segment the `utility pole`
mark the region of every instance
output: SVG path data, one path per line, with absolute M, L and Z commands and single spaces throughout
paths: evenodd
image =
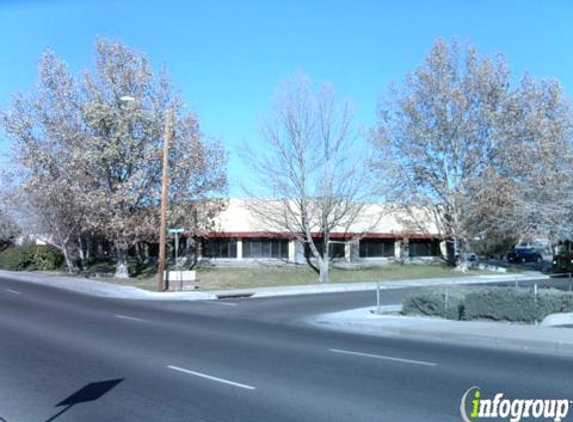
M 158 272 L 157 285 L 157 291 L 160 292 L 164 290 L 164 275 L 166 264 L 166 239 L 167 221 L 169 172 L 169 163 L 168 159 L 169 145 L 171 139 L 172 129 L 173 112 L 171 108 L 168 108 L 166 116 L 163 152 L 162 175 L 161 217 L 160 229 L 159 252 Z

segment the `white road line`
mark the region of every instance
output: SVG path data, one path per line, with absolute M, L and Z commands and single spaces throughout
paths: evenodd
M 21 292 L 11 289 L 6 289 L 6 291 L 11 293 L 20 295 L 21 293 Z
M 237 306 L 237 304 L 235 303 L 230 302 L 212 301 L 205 301 L 204 303 L 217 305 L 230 306 Z
M 116 319 L 117 318 L 134 321 L 141 322 L 148 322 L 144 319 L 128 316 L 120 315 L 115 315 Z
M 437 363 L 399 358 L 381 355 L 366 353 L 350 351 L 335 349 L 329 349 L 329 351 L 336 353 L 365 357 L 380 359 L 398 362 L 428 366 L 437 366 Z
M 189 370 L 187 369 L 172 365 L 168 365 L 167 368 L 184 373 L 222 383 L 249 390 L 256 390 L 256 387 L 220 378 L 212 376 L 198 372 Z

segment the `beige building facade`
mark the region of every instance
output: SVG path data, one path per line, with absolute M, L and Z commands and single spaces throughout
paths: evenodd
M 332 230 L 329 254 L 335 262 L 342 264 L 370 264 L 374 265 L 395 262 L 419 262 L 438 261 L 446 256 L 445 242 L 440 241 L 439 233 L 430 216 L 423 214 L 421 210 L 405 210 L 392 205 L 378 204 L 367 204 L 357 219 L 347 227 Z M 202 239 L 197 251 L 199 259 L 217 265 L 248 265 L 254 263 L 269 262 L 287 264 L 304 264 L 309 256 L 308 248 L 295 234 L 282 228 L 256 211 L 257 201 L 248 199 L 230 199 L 225 210 L 217 216 L 214 226 L 214 230 Z M 320 247 L 319 235 L 317 231 L 317 241 Z M 276 207 L 280 207 L 280 203 L 276 202 Z

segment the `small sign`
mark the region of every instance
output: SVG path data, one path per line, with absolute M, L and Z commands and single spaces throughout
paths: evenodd
M 167 230 L 168 235 L 169 234 L 179 234 L 184 233 L 184 228 L 171 228 Z

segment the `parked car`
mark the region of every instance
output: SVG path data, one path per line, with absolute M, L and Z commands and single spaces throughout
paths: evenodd
M 553 273 L 573 273 L 573 246 L 572 241 L 566 240 L 559 242 L 555 249 L 555 254 L 553 257 Z
M 507 254 L 507 261 L 515 263 L 538 262 L 544 261 L 542 255 L 533 248 L 516 248 Z

